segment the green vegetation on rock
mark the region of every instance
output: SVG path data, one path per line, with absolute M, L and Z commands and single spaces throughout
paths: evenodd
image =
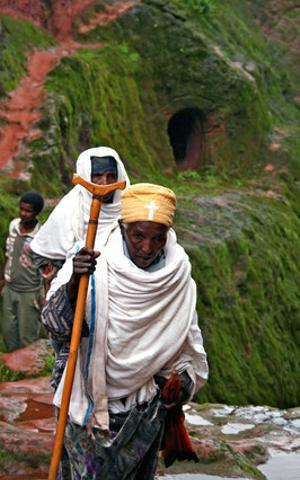
M 4 265 L 5 255 L 5 241 L 7 237 L 9 224 L 12 219 L 18 216 L 18 206 L 19 198 L 13 196 L 4 189 L 0 188 L 0 195 L 1 199 L 0 204 L 0 242 L 1 246 L 0 251 L 0 264 Z
M 12 90 L 18 85 L 21 78 L 26 72 L 27 60 L 27 56 L 30 51 L 35 48 L 42 49 L 48 48 L 54 44 L 53 40 L 47 32 L 37 28 L 30 21 L 16 20 L 4 15 L 0 15 L 0 47 L 1 51 L 0 60 L 0 98 Z
M 159 108 L 153 90 L 142 91 L 135 77 L 143 67 L 138 54 L 131 50 L 125 42 L 118 45 L 113 45 L 103 49 L 87 50 L 79 50 L 73 57 L 64 59 L 59 67 L 50 75 L 46 85 L 49 94 L 48 99 L 49 110 L 53 113 L 49 119 L 50 124 L 45 137 L 31 144 L 34 152 L 32 159 L 35 166 L 33 179 L 43 189 L 41 167 L 46 162 L 50 169 L 59 169 L 60 165 L 55 164 L 55 160 L 62 160 L 65 166 L 64 172 L 73 168 L 78 152 L 91 145 L 113 145 L 122 156 L 129 171 L 133 177 L 150 174 L 159 166 L 168 166 L 167 159 L 161 161 L 161 154 L 164 150 L 170 154 L 170 148 L 165 137 L 162 120 L 154 123 L 149 121 L 150 106 Z M 49 155 L 49 143 L 53 144 L 54 155 Z M 60 187 L 59 180 L 55 174 L 53 178 Z M 40 160 L 43 155 L 43 164 Z
M 292 210 L 288 211 L 281 199 L 269 200 L 262 198 L 263 192 L 258 192 L 252 196 L 235 193 L 212 197 L 197 197 L 192 200 L 197 206 L 188 218 L 188 211 L 180 209 L 178 233 L 183 239 L 193 264 L 193 274 L 198 286 L 198 313 L 207 349 L 210 354 L 210 377 L 208 385 L 199 393 L 198 401 L 217 401 L 244 404 L 266 404 L 281 407 L 299 405 L 299 386 L 297 378 L 300 373 L 299 349 L 300 341 L 300 306 L 297 274 L 299 270 L 300 228 L 299 219 Z
M 12 382 L 24 379 L 35 378 L 46 376 L 50 376 L 52 372 L 54 364 L 54 353 L 49 351 L 42 360 L 42 366 L 37 369 L 35 373 L 31 372 L 25 372 L 13 370 L 6 366 L 0 356 L 0 382 Z
M 211 371 L 209 383 L 198 396 L 198 401 L 266 404 L 286 407 L 299 404 L 300 294 L 298 279 L 300 251 L 299 197 L 300 113 L 293 99 L 294 87 L 280 49 L 262 35 L 246 0 L 174 0 L 171 5 L 161 0 L 144 0 L 118 20 L 84 34 L 76 33 L 77 40 L 87 45 L 63 60 L 49 75 L 46 85 L 47 95 L 39 127 L 44 131 L 43 137 L 27 144 L 32 170 L 31 180 L 26 186 L 56 197 L 70 188 L 70 176 L 79 153 L 86 148 L 99 145 L 111 145 L 121 154 L 133 182 L 152 181 L 170 186 L 178 194 L 177 235 L 190 255 L 199 292 L 198 311 Z M 189 108 L 199 109 L 204 119 L 205 153 L 192 171 L 177 172 L 167 130 L 169 120 L 176 112 Z M 12 185 L 0 207 L 6 210 L 15 191 Z M 112 2 L 98 1 L 97 10 Z M 84 18 L 87 23 L 93 14 L 91 9 Z M 7 228 L 7 220 L 2 220 L 1 232 Z M 86 48 L 93 41 L 95 48 Z
M 25 469 L 29 467 L 36 469 L 40 467 L 48 464 L 51 456 L 47 453 L 41 452 L 42 453 L 30 452 L 23 453 L 21 449 L 19 451 L 15 451 L 7 449 L 2 439 L 0 442 L 0 464 L 1 472 L 6 474 L 15 468 L 15 465 L 21 466 Z

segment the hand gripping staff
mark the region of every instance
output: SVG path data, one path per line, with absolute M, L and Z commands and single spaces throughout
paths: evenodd
M 81 336 L 82 325 L 85 308 L 89 278 L 89 274 L 83 274 L 80 278 L 79 286 L 73 324 L 72 334 L 66 374 L 62 397 L 61 405 L 54 444 L 52 457 L 49 472 L 48 480 L 56 480 L 57 473 L 62 451 L 64 437 L 74 377 L 79 344 Z M 85 246 L 92 249 L 94 248 L 95 239 L 100 211 L 102 203 L 102 197 L 113 191 L 119 189 L 123 190 L 127 182 L 123 181 L 107 185 L 99 185 L 86 181 L 78 175 L 73 175 L 72 184 L 80 184 L 93 194 L 90 210 L 90 215 L 86 238 Z

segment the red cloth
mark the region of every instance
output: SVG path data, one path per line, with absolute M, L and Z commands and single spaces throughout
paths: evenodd
M 199 460 L 194 450 L 187 431 L 184 424 L 185 417 L 183 412 L 181 400 L 181 380 L 177 373 L 173 373 L 168 380 L 163 389 L 161 397 L 166 404 L 176 403 L 176 405 L 168 410 L 165 422 L 165 430 L 162 447 L 162 454 L 166 467 L 170 466 L 176 460 L 193 460 L 197 463 Z

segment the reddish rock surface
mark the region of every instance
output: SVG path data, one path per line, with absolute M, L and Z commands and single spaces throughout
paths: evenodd
M 43 133 L 35 126 L 41 117 L 41 108 L 43 104 L 45 93 L 43 85 L 49 72 L 58 65 L 62 57 L 72 55 L 77 48 L 98 48 L 102 46 L 98 43 L 94 44 L 78 43 L 72 37 L 72 28 L 73 20 L 79 16 L 84 10 L 96 2 L 91 0 L 76 0 L 54 1 L 50 3 L 42 0 L 34 2 L 23 0 L 12 3 L 5 0 L 0 0 L 0 12 L 19 18 L 25 18 L 32 21 L 39 27 L 43 26 L 54 33 L 59 43 L 58 47 L 43 51 L 34 51 L 29 55 L 27 67 L 28 75 L 23 78 L 16 90 L 10 93 L 8 98 L 0 104 L 0 115 L 7 123 L 0 130 L 0 148 L 1 152 L 0 169 L 4 171 L 11 176 L 25 180 L 29 179 L 30 175 L 26 170 L 26 165 L 20 160 L 16 161 L 15 158 L 21 155 L 26 156 L 26 148 L 22 140 L 32 140 L 40 137 Z M 82 32 L 91 30 L 97 26 L 115 20 L 136 5 L 136 1 L 130 0 L 126 2 L 120 2 L 108 7 L 106 12 L 96 15 L 87 26 L 81 26 Z
M 86 8 L 95 3 L 95 0 L 50 0 L 50 2 L 46 0 L 35 0 L 34 2 L 30 0 L 19 0 L 16 2 L 10 2 L 6 0 L 0 0 L 0 12 L 14 17 L 32 21 L 36 26 L 43 27 L 63 38 L 70 35 L 72 26 L 73 19 L 83 12 Z
M 52 403 L 52 392 L 48 376 L 36 379 L 23 380 L 16 382 L 0 382 L 0 439 L 2 454 L 4 459 L 0 469 L 0 480 L 6 480 L 37 478 L 42 479 L 47 478 L 48 465 L 52 449 L 55 428 L 54 411 Z
M 93 29 L 99 25 L 104 25 L 109 22 L 116 20 L 119 16 L 123 15 L 137 4 L 136 0 L 129 1 L 108 6 L 105 12 L 101 12 L 95 15 L 88 24 L 83 24 L 79 26 L 79 33 L 85 33 Z
M 47 18 L 48 14 L 46 4 L 46 2 L 42 0 L 37 0 L 33 2 L 30 0 L 19 0 L 16 2 L 12 2 L 5 0 L 0 0 L 0 12 L 18 18 L 30 20 L 36 25 L 40 27 L 47 25 Z
M 45 360 L 48 355 L 52 353 L 52 348 L 48 341 L 44 339 L 41 339 L 24 348 L 16 350 L 12 352 L 4 354 L 1 357 L 2 362 L 11 370 L 20 372 L 24 373 L 37 374 L 44 369 L 45 364 Z
M 96 4 L 95 0 L 50 0 L 50 2 L 46 0 L 19 0 L 16 2 L 10 2 L 7 0 L 0 0 L 0 12 L 12 16 L 16 18 L 25 19 L 33 22 L 36 26 L 45 28 L 54 34 L 59 40 L 63 41 L 72 37 L 72 27 L 74 19 L 79 17 L 86 9 Z M 121 1 L 107 7 L 107 11 L 96 15 L 95 19 L 90 22 L 95 26 L 114 20 L 138 3 L 136 0 L 130 0 L 128 1 Z
M 49 377 L 43 377 L 36 379 L 26 379 L 15 382 L 0 382 L 0 394 L 6 396 L 21 395 L 25 393 L 27 395 L 31 398 L 38 395 L 46 395 L 48 399 L 48 394 L 51 394 L 51 388 L 49 380 Z

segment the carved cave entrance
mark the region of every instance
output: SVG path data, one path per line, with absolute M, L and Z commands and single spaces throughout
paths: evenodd
M 195 169 L 205 161 L 205 130 L 204 126 L 206 121 L 206 116 L 199 108 L 186 108 L 176 112 L 170 119 L 168 125 L 168 134 L 177 166 L 178 170 L 182 170 Z

